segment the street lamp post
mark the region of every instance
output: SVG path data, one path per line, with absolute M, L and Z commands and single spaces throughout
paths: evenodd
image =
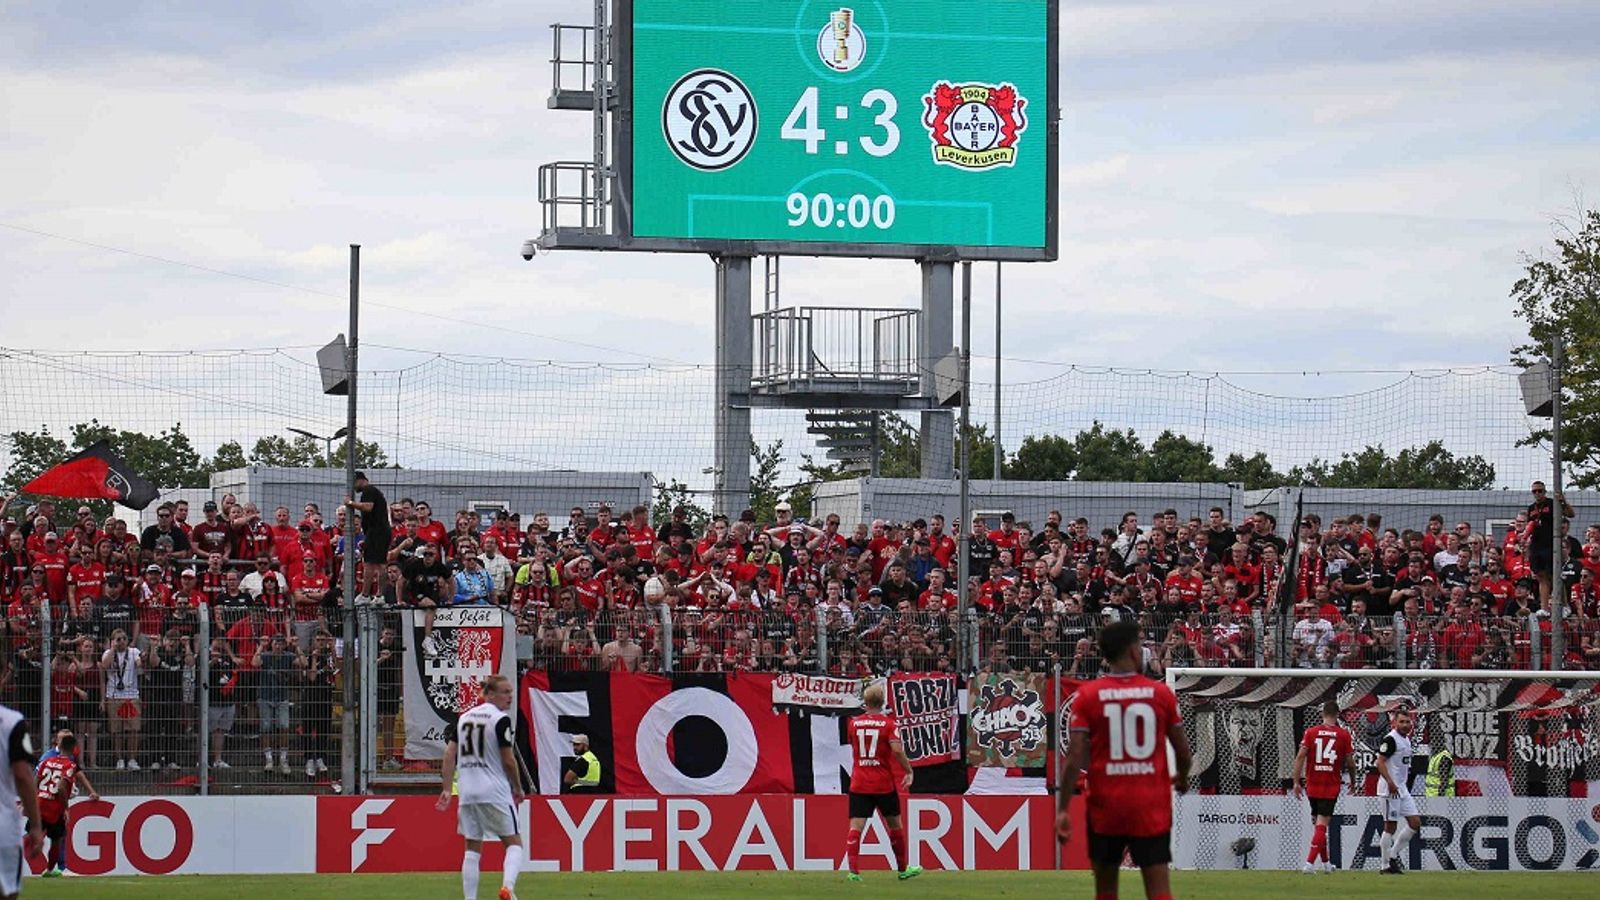
M 287 426 L 286 430 L 292 433 L 325 443 L 325 465 L 330 468 L 333 464 L 332 455 L 332 443 L 348 434 L 348 427 L 341 427 L 330 436 L 322 436 L 306 430 Z

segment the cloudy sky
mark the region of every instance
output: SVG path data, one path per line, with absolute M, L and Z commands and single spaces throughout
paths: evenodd
M 712 359 L 712 265 L 704 257 L 556 254 L 525 264 L 517 248 L 538 229 L 535 172 L 541 162 L 587 154 L 587 114 L 547 111 L 551 22 L 585 22 L 586 0 L 390 3 L 0 2 L 0 173 L 0 280 L 7 347 L 224 348 L 318 345 L 343 328 L 346 244 L 364 244 L 364 339 L 375 344 L 519 358 L 707 363 Z M 1571 210 L 1576 194 L 1600 195 L 1600 59 L 1593 2 L 1442 0 L 1298 4 L 1262 0 L 1065 4 L 1063 15 L 1061 261 L 1007 269 L 1005 356 L 1047 362 L 1205 370 L 1406 368 L 1502 362 L 1522 334 L 1505 298 L 1523 252 L 1548 244 L 1552 217 Z M 785 265 L 787 302 L 835 303 L 855 292 L 875 304 L 915 303 L 918 281 L 913 263 L 792 260 Z M 981 274 L 975 330 L 990 336 L 989 275 Z M 159 262 L 149 256 L 306 288 L 303 292 Z

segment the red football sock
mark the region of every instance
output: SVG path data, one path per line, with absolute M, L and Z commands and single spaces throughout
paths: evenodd
M 1327 860 L 1327 830 L 1325 825 L 1317 824 L 1314 828 L 1314 832 L 1312 837 L 1310 854 L 1307 859 L 1307 863 L 1315 863 L 1320 859 Z
M 1095 895 L 1095 900 L 1118 900 L 1118 893 L 1114 892 L 1097 892 Z
M 860 845 L 861 833 L 859 829 L 850 829 L 847 835 L 846 850 L 847 865 L 850 872 L 858 872 L 857 857 Z
M 889 836 L 890 844 L 900 871 L 904 871 L 909 865 L 907 850 L 906 832 L 903 828 L 890 830 Z
M 1169 893 L 1163 893 L 1155 896 L 1154 900 L 1174 900 L 1173 895 Z

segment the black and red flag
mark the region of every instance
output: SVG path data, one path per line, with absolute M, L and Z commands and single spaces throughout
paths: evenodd
M 85 499 L 109 499 L 134 509 L 143 509 L 158 497 L 157 488 L 132 470 L 124 460 L 111 450 L 107 442 L 101 440 L 67 460 L 47 470 L 22 487 L 22 492 L 39 495 Z

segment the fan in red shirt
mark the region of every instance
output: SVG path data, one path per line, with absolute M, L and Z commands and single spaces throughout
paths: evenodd
M 851 719 L 847 727 L 847 738 L 852 754 L 852 771 L 848 799 L 849 828 L 846 849 L 850 881 L 861 882 L 857 860 L 862 830 L 866 822 L 875 812 L 881 815 L 888 827 L 891 847 L 899 865 L 898 878 L 903 881 L 921 874 L 921 867 L 908 864 L 906 832 L 902 820 L 899 787 L 909 788 L 913 777 L 910 761 L 903 748 L 895 718 L 884 712 L 885 690 L 880 684 L 872 684 L 863 691 L 864 713 Z M 892 766 L 897 763 L 904 774 L 897 785 Z
M 1104 627 L 1098 640 L 1108 675 L 1080 686 L 1073 705 L 1070 748 L 1060 782 L 1057 829 L 1060 840 L 1069 841 L 1073 835 L 1068 803 L 1078 787 L 1079 773 L 1084 773 L 1089 859 L 1094 872 L 1096 899 L 1116 898 L 1119 868 L 1126 853 L 1141 870 L 1146 894 L 1150 900 L 1170 900 L 1172 790 L 1186 792 L 1192 757 L 1173 692 L 1165 685 L 1141 675 L 1143 652 L 1141 629 L 1133 622 L 1120 622 Z M 1165 745 L 1170 740 L 1177 773 L 1170 772 Z
M 1321 859 L 1320 872 L 1331 872 L 1333 868 L 1327 849 L 1327 831 L 1340 791 L 1341 772 L 1348 775 L 1350 794 L 1357 794 L 1357 768 L 1352 750 L 1353 744 L 1351 734 L 1339 724 L 1340 709 L 1336 701 L 1330 700 L 1323 704 L 1322 722 L 1306 730 L 1293 764 L 1293 792 L 1296 798 L 1308 796 L 1315 824 L 1304 872 L 1318 871 L 1317 864 Z
M 40 817 L 44 833 L 50 842 L 46 856 L 47 866 L 45 874 L 65 871 L 67 867 L 67 837 L 68 803 L 75 785 L 83 791 L 91 801 L 99 801 L 99 795 L 79 765 L 77 758 L 77 739 L 71 732 L 63 731 L 58 736 L 56 744 L 57 753 L 39 763 L 37 771 L 37 795 Z

